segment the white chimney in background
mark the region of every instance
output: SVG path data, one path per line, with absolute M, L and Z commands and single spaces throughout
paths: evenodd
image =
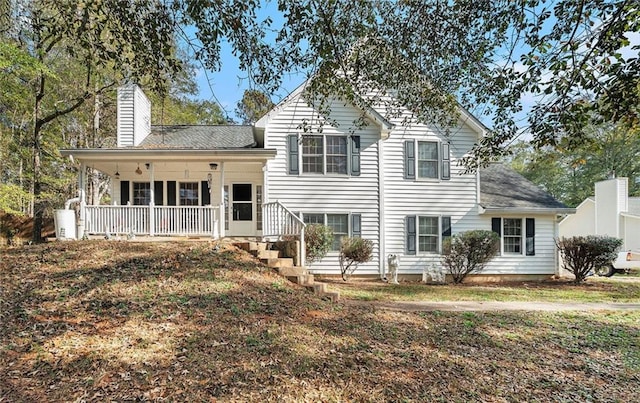
M 135 84 L 128 84 L 118 88 L 117 93 L 117 147 L 130 147 L 139 145 L 150 132 L 151 126 L 151 103 L 139 86 Z

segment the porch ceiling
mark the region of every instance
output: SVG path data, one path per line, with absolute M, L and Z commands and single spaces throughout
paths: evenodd
M 122 174 L 132 172 L 139 166 L 143 172 L 147 172 L 144 164 L 153 163 L 157 172 L 168 170 L 185 169 L 186 164 L 188 168 L 198 171 L 210 171 L 209 164 L 214 163 L 219 164 L 226 163 L 245 163 L 260 166 L 268 160 L 274 158 L 277 150 L 273 149 L 200 150 L 163 149 L 62 149 L 61 155 L 69 157 L 98 170 L 110 175 L 118 171 Z

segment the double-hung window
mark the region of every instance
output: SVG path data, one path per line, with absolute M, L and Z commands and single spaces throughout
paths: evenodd
M 535 219 L 531 218 L 510 218 L 494 217 L 492 220 L 492 230 L 501 236 L 501 252 L 505 255 L 520 255 L 524 254 L 528 256 L 535 256 Z
M 356 176 L 360 174 L 360 136 L 324 135 L 289 135 L 288 140 L 288 172 L 293 175 L 306 174 L 325 175 L 323 174 Z
M 304 173 L 323 174 L 324 172 L 324 136 L 304 136 L 302 140 L 302 167 Z
M 418 178 L 426 178 L 435 179 L 439 178 L 438 171 L 438 142 L 418 141 L 418 153 L 417 164 L 418 168 L 417 170 Z
M 405 179 L 435 179 L 450 180 L 450 147 L 448 143 L 441 143 L 437 141 L 427 141 L 407 140 L 404 144 L 404 175 Z
M 440 253 L 443 241 L 451 236 L 451 217 L 447 216 L 417 216 L 414 215 L 405 217 L 406 247 L 406 253 L 413 256 L 417 253 Z
M 302 216 L 303 222 L 308 225 L 315 224 L 327 225 L 333 231 L 334 239 L 331 249 L 333 251 L 339 251 L 342 239 L 349 236 L 360 236 L 361 230 L 360 231 L 361 214 L 336 214 L 314 213 L 303 213 Z

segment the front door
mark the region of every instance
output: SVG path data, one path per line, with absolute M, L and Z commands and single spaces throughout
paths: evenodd
M 255 219 L 254 186 L 250 183 L 235 183 L 231 185 L 230 205 L 228 209 L 229 219 L 229 235 L 236 236 L 248 236 L 255 235 Z

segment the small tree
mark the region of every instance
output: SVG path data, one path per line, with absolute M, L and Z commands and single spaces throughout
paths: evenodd
M 452 276 L 455 284 L 462 283 L 464 279 L 468 274 L 481 272 L 489 261 L 499 252 L 499 237 L 495 232 L 484 230 L 472 230 L 455 235 L 448 239 L 443 244 L 443 248 L 444 254 L 441 260 L 443 265 Z
M 346 237 L 341 240 L 340 256 L 339 259 L 341 269 L 342 279 L 346 282 L 350 276 L 357 268 L 358 264 L 370 261 L 373 255 L 373 242 L 370 240 L 357 237 Z
M 617 253 L 623 242 L 621 239 L 612 237 L 591 235 L 587 236 L 576 236 L 567 238 L 562 237 L 555 243 L 560 252 L 563 263 L 563 268 L 572 273 L 575 277 L 574 282 L 578 283 L 583 281 L 589 274 L 598 268 L 609 265 L 616 259 Z
M 334 238 L 332 229 L 327 226 L 319 224 L 312 224 L 305 227 L 305 236 L 306 258 L 307 262 L 312 263 L 321 260 L 327 253 L 333 243 Z

